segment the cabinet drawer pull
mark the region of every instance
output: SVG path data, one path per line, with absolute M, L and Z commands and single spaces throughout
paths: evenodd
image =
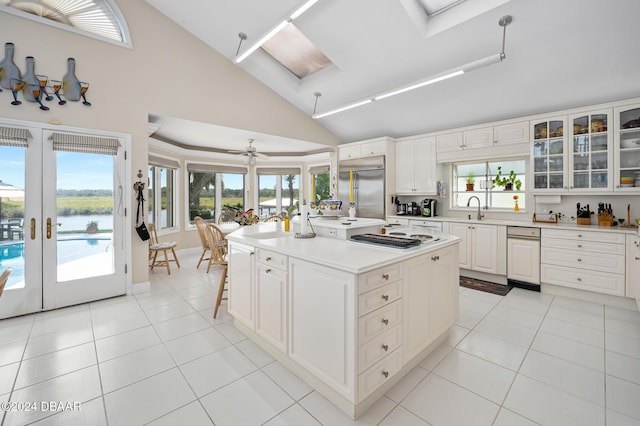
M 389 280 L 389 274 L 386 274 L 386 273 L 382 275 L 382 278 L 385 280 Z
M 382 344 L 381 347 L 385 352 L 388 351 L 389 347 L 388 345 L 384 344 Z
M 576 235 L 580 238 L 584 237 L 581 235 L 583 234 L 581 234 Z
M 580 258 L 577 259 L 578 262 L 582 262 L 582 259 Z
M 388 325 L 389 323 L 389 319 L 384 318 L 380 321 L 385 325 Z
M 439 260 L 439 256 L 437 255 L 435 256 L 431 256 L 431 260 L 433 261 L 437 261 Z
M 640 257 L 637 257 L 636 255 L 635 260 L 640 260 Z
M 381 374 L 386 378 L 389 376 L 389 372 L 384 370 L 383 370 Z
M 582 248 L 582 245 L 580 244 L 577 245 L 578 248 Z
M 267 257 L 265 260 L 268 262 L 272 260 L 272 258 L 271 257 Z
M 381 296 L 382 299 L 386 301 L 390 300 L 389 299 L 389 295 L 384 294 L 384 295 Z
M 581 276 L 580 278 L 579 276 L 577 279 L 578 282 L 581 282 L 582 280 Z
M 265 271 L 267 274 L 271 272 L 271 269 L 266 269 Z

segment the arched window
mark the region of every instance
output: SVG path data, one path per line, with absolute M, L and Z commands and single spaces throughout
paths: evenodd
M 131 48 L 129 32 L 124 17 L 113 0 L 0 0 L 0 10 L 60 28 L 75 32 L 98 39 Z

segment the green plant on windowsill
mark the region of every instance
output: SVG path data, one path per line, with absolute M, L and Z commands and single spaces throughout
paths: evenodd
M 498 171 L 496 175 L 493 180 L 493 185 L 500 187 L 504 187 L 504 190 L 512 190 L 515 185 L 516 190 L 520 190 L 522 183 L 520 179 L 518 179 L 516 173 L 512 170 L 510 171 L 508 176 L 502 176 L 501 166 L 498 166 Z
M 472 172 L 469 172 L 466 177 L 465 179 L 466 183 L 466 191 L 474 191 L 475 177 Z

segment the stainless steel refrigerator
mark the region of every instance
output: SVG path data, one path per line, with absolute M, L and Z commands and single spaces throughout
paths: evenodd
M 347 215 L 347 210 L 349 206 L 350 194 L 350 172 L 353 177 L 353 196 L 357 211 L 357 217 L 370 218 L 385 219 L 385 156 L 379 156 L 352 160 L 340 161 L 338 165 L 339 172 L 338 195 L 338 199 L 343 202 L 342 207 L 343 214 Z

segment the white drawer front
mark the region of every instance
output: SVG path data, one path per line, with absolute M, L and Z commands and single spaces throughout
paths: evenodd
M 366 315 L 359 319 L 359 342 L 362 344 L 383 332 L 390 329 L 401 322 L 401 306 L 400 299 Z
M 401 358 L 401 349 L 398 349 L 372 366 L 369 370 L 359 376 L 358 385 L 358 401 L 361 401 L 365 398 L 392 376 L 399 371 L 402 365 Z
M 366 293 L 359 295 L 359 316 L 362 316 L 391 302 L 395 301 L 401 297 L 401 281 L 395 281 L 395 282 L 378 288 Z
M 401 345 L 401 326 L 395 326 L 395 327 L 367 343 L 359 348 L 359 373 L 363 372 L 376 362 L 392 352 Z
M 257 249 L 257 260 L 263 264 L 282 269 L 287 270 L 287 256 L 282 254 L 262 249 Z
M 625 240 L 624 234 L 618 233 L 581 230 L 546 229 L 541 230 L 543 240 L 544 242 L 544 238 L 556 238 L 571 239 L 583 241 L 591 241 L 609 243 L 624 244 Z
M 541 268 L 541 282 L 591 291 L 620 296 L 624 296 L 624 275 L 607 273 L 595 271 L 590 271 L 579 269 L 560 266 L 543 264 Z
M 542 247 L 549 247 L 572 250 L 577 253 L 585 251 L 619 255 L 624 255 L 625 251 L 624 245 L 620 244 L 604 243 L 588 241 L 581 241 L 553 238 L 546 238 L 542 240 Z
M 614 255 L 601 253 L 587 252 L 575 252 L 571 250 L 564 250 L 555 248 L 543 247 L 541 250 L 541 262 L 545 264 L 550 264 L 577 268 L 587 270 L 607 272 L 621 274 L 625 274 L 625 259 L 623 255 Z
M 401 278 L 401 270 L 400 263 L 396 263 L 396 264 L 374 270 L 360 275 L 359 280 L 359 293 L 361 294 L 397 280 Z

